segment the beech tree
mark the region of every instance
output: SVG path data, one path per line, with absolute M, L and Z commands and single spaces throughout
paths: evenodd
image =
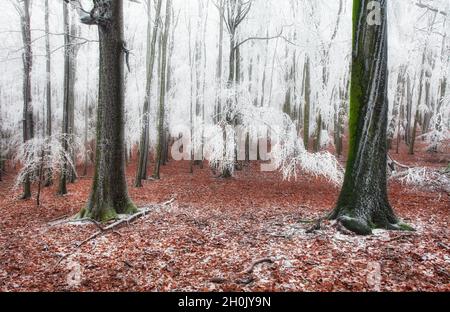
M 149 148 L 149 122 L 151 91 L 156 53 L 156 44 L 159 28 L 161 23 L 160 18 L 162 0 L 158 0 L 156 6 L 153 28 L 153 33 L 151 29 L 151 16 L 150 18 L 151 4 L 149 0 L 148 7 L 147 51 L 147 74 L 146 91 L 143 109 L 143 124 L 139 146 L 140 150 L 138 168 L 136 174 L 135 187 L 142 187 L 142 180 L 147 179 L 148 160 Z
M 349 133 L 350 137 L 348 161 L 343 185 L 335 210 L 330 214 L 330 219 L 337 219 L 344 227 L 358 234 L 365 235 L 371 234 L 373 228 L 379 228 L 393 230 L 411 230 L 412 228 L 400 222 L 393 210 L 388 200 L 386 171 L 387 165 L 387 127 L 388 117 L 387 82 L 387 66 L 388 62 L 387 43 L 387 0 L 380 0 L 372 11 L 368 6 L 369 0 L 353 0 L 353 48 L 351 80 Z M 374 14 L 381 19 L 379 25 L 371 19 Z
M 45 134 L 48 140 L 52 135 L 52 94 L 51 71 L 51 60 L 50 41 L 50 37 L 49 12 L 49 5 L 48 0 L 45 0 L 45 39 L 46 61 L 46 115 L 45 130 Z M 45 174 L 46 175 L 45 186 L 49 186 L 53 183 L 52 180 L 52 171 L 48 170 Z
M 21 7 L 19 3 L 15 4 L 16 8 L 20 15 L 23 50 L 22 58 L 23 62 L 23 116 L 22 120 L 23 128 L 23 141 L 24 143 L 33 138 L 34 134 L 33 127 L 33 113 L 31 107 L 32 98 L 31 93 L 31 80 L 32 62 L 33 58 L 31 44 L 31 35 L 30 12 L 30 0 L 24 0 Z M 31 182 L 28 173 L 23 180 L 23 192 L 22 199 L 27 199 L 31 198 Z
M 70 111 L 73 99 L 73 84 L 71 81 L 72 76 L 71 56 L 72 47 L 71 44 L 72 39 L 70 34 L 69 13 L 69 4 L 63 1 L 64 36 L 64 97 L 63 102 L 62 139 L 62 144 L 65 152 L 67 153 L 69 149 L 69 142 L 70 130 L 69 123 Z M 59 182 L 58 194 L 63 195 L 67 194 L 67 179 L 68 171 L 67 160 L 66 160 L 61 171 Z
M 82 218 L 88 217 L 100 221 L 106 221 L 116 218 L 118 214 L 131 214 L 138 210 L 129 197 L 127 187 L 125 173 L 124 115 L 124 55 L 127 51 L 123 37 L 123 0 L 93 0 L 94 5 L 89 15 L 82 15 L 81 20 L 85 25 L 98 25 L 99 43 L 99 88 L 97 118 L 97 125 L 95 171 L 90 197 L 87 206 L 80 211 L 77 217 Z
M 165 111 L 166 94 L 167 64 L 167 53 L 168 39 L 170 27 L 171 19 L 171 0 L 167 0 L 166 5 L 166 14 L 164 26 L 164 30 L 163 34 L 161 38 L 160 65 L 160 95 L 158 111 L 157 143 L 156 150 L 155 165 L 153 173 L 153 178 L 158 179 L 160 178 L 160 169 L 162 158 L 164 135 Z

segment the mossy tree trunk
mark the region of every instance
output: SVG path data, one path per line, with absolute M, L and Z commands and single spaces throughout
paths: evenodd
M 367 21 L 369 11 L 367 9 L 368 0 L 353 0 L 353 50 L 351 84 L 350 115 L 350 142 L 348 159 L 344 183 L 335 209 L 330 215 L 330 219 L 336 219 L 349 230 L 361 235 L 371 234 L 373 228 L 394 229 L 406 229 L 407 227 L 400 224 L 388 201 L 386 172 L 387 160 L 387 144 L 386 136 L 388 112 L 387 89 L 387 18 L 386 14 L 387 0 L 379 0 L 380 7 L 381 25 L 369 25 Z
M 137 209 L 128 196 L 125 172 L 124 115 L 124 95 L 123 91 L 124 63 L 123 18 L 123 0 L 94 0 L 94 7 L 89 18 L 82 19 L 84 23 L 98 25 L 99 35 L 99 88 L 96 133 L 96 154 L 94 179 L 88 204 L 79 214 L 80 218 L 87 217 L 100 221 L 105 221 L 116 218 L 118 214 L 134 213 Z

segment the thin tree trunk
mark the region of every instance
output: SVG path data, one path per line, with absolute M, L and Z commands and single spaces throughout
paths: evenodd
M 217 91 L 216 97 L 217 99 L 215 117 L 215 123 L 218 123 L 220 121 L 220 117 L 222 110 L 222 100 L 221 98 L 222 94 L 222 90 L 223 60 L 223 48 L 224 26 L 224 0 L 220 0 L 218 9 L 219 9 L 220 20 L 219 25 L 219 36 L 218 49 L 217 68 L 216 75 Z
M 46 134 L 47 140 L 50 140 L 52 133 L 52 93 L 51 70 L 51 61 L 50 42 L 50 38 L 49 31 L 50 33 L 49 20 L 49 7 L 48 0 L 45 0 L 45 34 L 46 56 Z M 48 187 L 53 184 L 52 177 L 53 174 L 51 168 L 48 168 L 45 173 L 45 179 L 44 186 Z
M 5 167 L 5 158 L 6 158 L 3 141 L 4 139 L 4 135 L 3 130 L 1 126 L 3 123 L 2 108 L 2 101 L 3 99 L 2 94 L 2 90 L 0 85 L 0 181 L 2 181 L 2 178 Z
M 147 179 L 147 173 L 149 149 L 149 128 L 150 130 L 149 119 L 151 92 L 155 59 L 156 51 L 156 43 L 159 29 L 162 0 L 158 0 L 156 7 L 156 10 L 154 20 L 153 32 L 151 32 L 151 20 L 150 13 L 151 1 L 148 2 L 148 10 L 147 49 L 147 74 L 146 91 L 143 110 L 143 126 L 141 132 L 139 158 L 139 162 L 135 182 L 135 187 L 142 187 L 142 180 Z
M 305 147 L 305 149 L 308 149 L 309 143 L 309 139 L 310 135 L 309 133 L 310 123 L 311 97 L 311 89 L 310 66 L 310 61 L 308 56 L 307 55 L 306 59 L 304 71 L 304 111 L 303 118 L 304 116 L 303 127 L 303 139 Z
M 74 146 L 75 134 L 75 88 L 77 68 L 77 57 L 80 46 L 78 45 L 72 44 L 73 38 L 76 38 L 78 35 L 78 31 L 76 22 L 76 11 L 73 7 L 70 11 L 70 38 L 69 42 L 71 43 L 68 50 L 69 54 L 69 63 L 70 69 L 69 74 L 68 109 L 69 119 L 68 117 L 69 127 L 68 137 L 70 145 L 70 151 L 71 161 L 73 165 L 69 168 L 68 175 L 68 183 L 75 183 L 77 177 L 76 168 L 76 158 Z
M 170 27 L 171 19 L 171 0 L 167 0 L 166 5 L 166 16 L 165 20 L 164 33 L 162 38 L 161 57 L 161 65 L 160 90 L 159 106 L 158 115 L 158 123 L 157 140 L 156 153 L 155 166 L 153 174 L 153 178 L 160 179 L 160 169 L 162 157 L 162 152 L 164 136 L 165 105 L 166 89 L 167 60 L 167 46 Z
M 84 165 L 83 176 L 87 177 L 88 169 L 89 158 L 88 147 L 88 143 L 89 121 L 89 90 L 88 86 L 89 82 L 89 66 L 87 67 L 88 69 L 86 74 L 87 79 L 86 80 L 86 91 L 84 107 L 84 148 L 85 152 L 84 159 Z
M 191 41 L 192 28 L 191 24 L 191 20 L 189 19 L 188 31 L 189 37 L 189 55 L 190 77 L 190 108 L 189 112 L 190 124 L 190 148 L 189 146 L 190 152 L 190 173 L 192 174 L 194 170 L 193 171 L 194 165 L 194 153 L 193 142 L 194 126 L 194 122 L 193 118 L 194 114 L 194 103 L 193 99 L 194 93 L 194 65 L 192 52 Z M 185 148 L 187 147 L 182 147 Z
M 409 154 L 412 155 L 414 154 L 414 150 L 417 133 L 417 128 L 419 123 L 420 115 L 420 105 L 422 101 L 424 84 L 426 56 L 427 52 L 425 48 L 423 54 L 422 58 L 421 71 L 419 81 L 419 86 L 418 101 L 416 106 L 416 110 L 414 119 L 414 123 L 411 134 L 409 148 Z
M 63 1 L 62 6 L 63 4 L 64 44 L 64 90 L 63 109 L 62 132 L 62 143 L 65 154 L 64 157 L 68 156 L 69 151 L 70 121 L 69 123 L 70 113 L 70 103 L 71 93 L 70 89 L 72 85 L 70 81 L 72 69 L 70 59 L 71 42 L 69 20 L 69 4 Z M 68 160 L 64 158 L 64 162 L 61 171 L 59 183 L 58 194 L 63 195 L 67 194 L 68 164 Z
M 32 60 L 31 37 L 30 14 L 30 0 L 23 0 L 23 11 L 21 14 L 21 22 L 22 38 L 24 50 L 23 55 L 23 99 L 24 103 L 23 110 L 23 141 L 24 143 L 33 138 L 33 113 L 31 107 L 31 82 Z M 29 174 L 26 174 L 24 179 L 22 200 L 31 198 L 31 183 Z
M 406 89 L 407 87 L 406 94 L 406 122 L 405 137 L 405 141 L 407 145 L 409 145 L 411 141 L 411 132 L 412 126 L 411 128 L 412 120 L 412 110 L 413 96 L 411 84 L 411 79 L 409 75 L 407 76 L 406 85 Z

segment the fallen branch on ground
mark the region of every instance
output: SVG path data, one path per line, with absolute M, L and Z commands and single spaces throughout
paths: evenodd
M 128 224 L 143 216 L 144 216 L 151 210 L 147 208 L 142 211 L 132 215 L 127 218 L 115 222 L 108 226 L 103 228 L 101 227 L 100 226 L 101 230 L 95 233 L 77 245 L 77 247 L 80 247 L 90 241 L 96 238 L 100 235 L 107 232 L 114 230 L 125 223 Z M 170 200 L 165 202 L 160 206 L 165 206 L 169 205 L 175 201 L 175 197 Z
M 130 223 L 141 217 L 146 215 L 153 207 L 147 208 L 137 213 L 132 215 L 127 218 L 117 221 L 105 227 L 101 227 L 97 221 L 90 219 L 83 219 L 89 221 L 90 221 L 97 225 L 101 229 L 93 234 L 83 241 L 76 244 L 76 249 L 77 249 L 94 239 L 103 234 L 110 232 L 112 232 L 116 234 L 121 235 L 120 233 L 116 231 L 119 226 Z M 62 261 L 74 253 L 76 251 L 72 251 L 71 253 L 66 254 L 59 259 L 55 267 L 59 265 Z M 169 205 L 177 199 L 173 198 L 172 199 L 161 204 L 160 206 L 165 206 Z
M 318 219 L 313 226 L 309 228 L 306 232 L 306 234 L 312 234 L 321 229 L 321 225 L 322 219 Z
M 252 274 L 256 266 L 262 264 L 266 263 L 271 264 L 275 263 L 274 262 L 272 259 L 268 258 L 265 258 L 257 260 L 256 261 L 252 263 L 250 267 L 241 273 L 248 274 Z
M 70 215 L 66 214 L 65 215 L 58 217 L 48 221 L 47 223 L 52 223 L 63 219 L 69 216 Z
M 406 169 L 410 169 L 412 168 L 408 166 L 400 163 L 395 160 L 390 154 L 388 154 L 388 158 L 390 162 L 396 165 L 401 168 Z

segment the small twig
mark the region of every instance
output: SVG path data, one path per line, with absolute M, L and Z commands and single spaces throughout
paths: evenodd
M 265 258 L 257 260 L 256 261 L 252 263 L 250 267 L 241 273 L 248 274 L 252 274 L 256 266 L 261 264 L 266 263 L 272 264 L 275 262 L 272 259 L 268 258 Z
M 227 280 L 224 278 L 218 277 L 217 277 L 210 279 L 210 282 L 213 283 L 218 284 L 222 284 L 226 282 Z
M 115 231 L 111 232 L 121 237 L 123 237 L 123 233 L 122 235 L 121 233 L 117 231 Z
M 384 242 L 391 242 L 404 239 L 406 238 L 416 236 L 413 234 L 403 234 L 405 235 L 400 235 L 389 240 L 388 240 Z
M 66 214 L 65 215 L 58 217 L 48 221 L 47 223 L 50 223 L 58 221 L 63 219 L 69 216 L 70 215 Z
M 444 248 L 448 250 L 450 250 L 450 247 L 447 245 L 441 242 L 438 242 L 437 245 Z
M 83 219 L 83 220 L 93 223 L 99 230 L 103 232 L 104 230 L 104 229 L 99 222 L 95 220 L 90 218 L 85 218 L 87 219 Z
M 321 229 L 321 225 L 322 219 L 318 219 L 313 226 L 309 228 L 306 232 L 306 234 L 311 234 Z
M 401 168 L 406 169 L 410 169 L 412 168 L 408 166 L 400 163 L 393 159 L 393 158 L 388 152 L 388 157 L 390 161 L 391 159 L 391 162 Z
M 121 261 L 127 266 L 130 268 L 134 268 L 134 266 L 129 262 L 125 260 Z

